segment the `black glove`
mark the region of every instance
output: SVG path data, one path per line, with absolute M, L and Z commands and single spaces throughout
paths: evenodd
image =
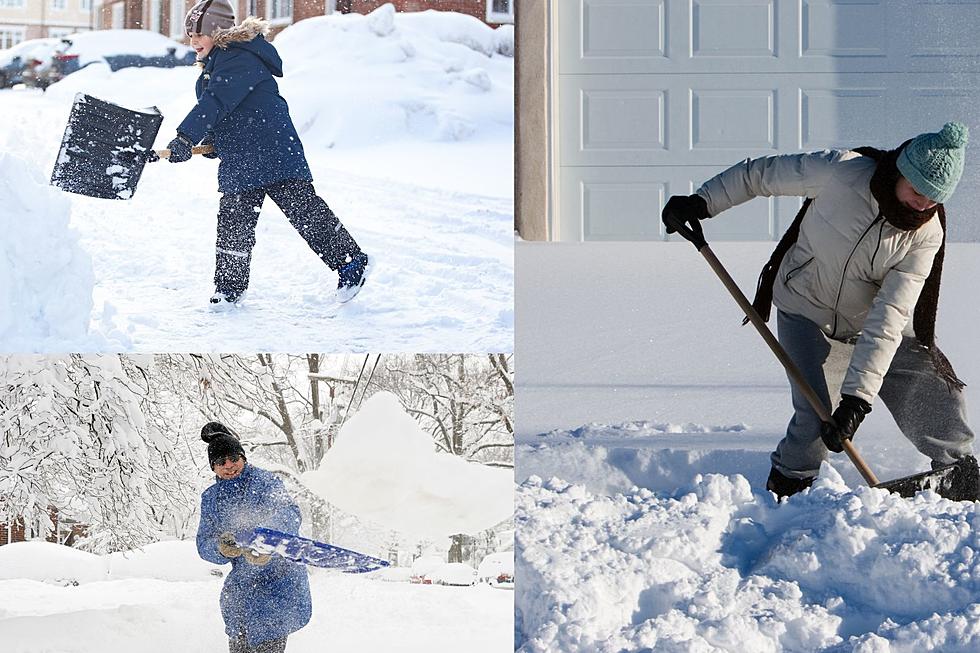
M 208 132 L 204 139 L 200 143 L 201 146 L 214 146 L 214 138 L 212 133 Z M 202 156 L 209 159 L 215 159 L 219 158 L 218 154 L 215 150 L 211 152 L 203 153 Z
M 710 217 L 706 202 L 700 195 L 695 194 L 687 196 L 674 195 L 669 198 L 662 211 L 662 219 L 666 227 L 666 232 L 670 234 L 676 231 L 667 217 L 671 216 L 685 223 L 693 223 Z
M 841 396 L 841 401 L 832 416 L 833 422 L 823 422 L 821 429 L 821 437 L 826 447 L 831 451 L 838 453 L 843 452 L 843 441 L 852 439 L 857 429 L 867 414 L 871 412 L 871 405 L 859 397 L 845 394 Z
M 178 132 L 177 136 L 167 146 L 170 151 L 169 162 L 176 163 L 188 161 L 191 157 L 193 144 L 187 136 Z

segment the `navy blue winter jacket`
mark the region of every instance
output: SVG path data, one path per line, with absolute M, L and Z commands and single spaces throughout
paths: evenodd
M 274 555 L 266 566 L 251 565 L 241 557 L 229 559 L 220 554 L 217 547 L 219 536 L 225 532 L 231 532 L 239 539 L 256 527 L 266 527 L 298 535 L 301 519 L 300 510 L 288 495 L 282 482 L 271 473 L 246 463 L 239 477 L 228 480 L 219 479 L 202 494 L 201 518 L 197 536 L 197 546 L 200 557 L 217 564 L 232 563 L 232 569 L 225 581 L 220 600 L 222 615 L 229 638 L 245 632 L 250 646 L 266 641 L 282 638 L 306 625 L 311 618 L 311 598 L 306 567 Z
M 275 48 L 262 35 L 265 23 L 259 19 L 248 18 L 240 25 L 220 33 L 215 38 L 215 46 L 203 61 L 204 67 L 196 85 L 197 103 L 177 129 L 195 142 L 212 142 L 220 159 L 218 181 L 220 193 L 232 194 L 267 186 L 276 182 L 295 179 L 313 181 L 301 142 L 290 117 L 287 103 L 280 95 L 275 77 L 282 77 L 282 61 Z

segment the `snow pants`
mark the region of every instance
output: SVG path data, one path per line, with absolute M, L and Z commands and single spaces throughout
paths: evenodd
M 240 296 L 248 287 L 251 255 L 255 242 L 255 229 L 266 194 L 273 200 L 314 252 L 333 270 L 340 269 L 362 251 L 324 200 L 317 195 L 311 182 L 304 180 L 289 180 L 236 194 L 226 194 L 221 197 L 217 223 L 216 261 L 214 281 L 217 291 L 232 297 Z
M 917 449 L 937 464 L 947 464 L 972 453 L 974 435 L 967 422 L 967 411 L 962 391 L 950 388 L 935 370 L 930 354 L 912 337 L 904 337 L 886 373 L 878 396 L 889 410 L 899 428 Z M 791 381 L 794 412 L 785 435 L 771 456 L 772 466 L 785 476 L 793 478 L 809 478 L 817 476 L 821 462 L 827 457 L 827 450 L 820 436 L 821 420 Z M 778 340 L 826 406 L 832 411 L 825 366 L 831 352 L 832 342 L 815 323 L 804 317 L 777 311 Z
M 286 646 L 287 637 L 266 641 L 250 647 L 244 634 L 234 638 L 229 638 L 229 653 L 284 653 Z

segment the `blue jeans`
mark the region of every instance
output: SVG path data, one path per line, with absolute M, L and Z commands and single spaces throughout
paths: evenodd
M 948 464 L 972 452 L 973 433 L 968 424 L 965 400 L 962 391 L 949 388 L 936 372 L 930 354 L 912 337 L 904 337 L 885 376 L 878 396 L 888 409 L 902 432 L 919 451 L 938 464 Z M 828 452 L 820 437 L 821 420 L 791 382 L 794 414 L 787 427 L 786 434 L 771 456 L 772 466 L 785 476 L 793 478 L 808 478 L 816 476 Z M 816 324 L 804 317 L 777 311 L 778 340 L 826 406 L 832 410 L 824 367 L 831 350 L 831 342 Z

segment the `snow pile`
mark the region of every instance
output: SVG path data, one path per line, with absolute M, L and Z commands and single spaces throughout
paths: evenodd
M 15 155 L 0 152 L 0 231 L 3 235 L 0 245 L 0 340 L 7 351 L 35 351 L 49 349 L 46 345 L 49 341 L 77 343 L 85 339 L 93 304 L 92 293 L 95 282 L 91 260 L 79 245 L 79 237 L 69 226 L 70 203 L 61 193 L 51 188 L 35 165 Z
M 157 579 L 167 581 L 207 580 L 218 566 L 203 560 L 198 556 L 195 543 L 188 541 L 159 542 L 147 546 L 140 550 L 121 552 L 101 556 L 65 546 L 43 541 L 14 542 L 0 548 L 0 580 L 25 579 L 63 585 L 89 583 L 117 579 Z
M 460 533 L 475 533 L 492 527 L 509 518 L 513 511 L 513 476 L 511 472 L 465 461 L 459 457 L 435 451 L 431 436 L 423 431 L 391 393 L 379 392 L 365 401 L 360 411 L 343 426 L 334 445 L 325 456 L 319 469 L 302 475 L 304 483 L 328 501 L 362 519 L 376 522 L 397 531 L 437 539 Z
M 864 487 L 851 491 L 827 465 L 811 491 L 778 506 L 768 494 L 753 494 L 744 476 L 696 475 L 693 485 L 668 496 L 637 488 L 609 496 L 593 494 L 580 485 L 531 477 L 518 490 L 517 602 L 519 642 L 522 651 L 602 651 L 641 650 L 806 651 L 822 649 L 866 651 L 976 650 L 980 643 L 980 555 L 980 517 L 975 504 L 949 502 L 929 492 L 909 500 Z
M 478 576 L 480 581 L 495 581 L 500 574 L 507 574 L 513 577 L 514 571 L 514 551 L 499 551 L 488 555 L 482 560 L 478 568 Z
M 460 141 L 513 130 L 513 59 L 497 54 L 496 31 L 471 16 L 448 12 L 397 13 L 389 3 L 367 15 L 337 14 L 304 20 L 283 31 L 274 42 L 284 61 L 285 77 L 281 83 L 284 95 L 289 100 L 294 120 L 306 147 L 344 147 L 402 140 Z M 325 80 L 330 100 L 322 101 Z
M 105 559 L 100 556 L 69 547 L 42 541 L 14 542 L 0 548 L 0 580 L 25 579 L 64 585 L 102 581 L 108 579 L 108 571 Z
M 211 653 L 228 649 L 219 606 L 222 579 L 212 578 L 194 582 L 167 582 L 154 579 L 120 580 L 63 587 L 23 580 L 0 580 L 0 630 L 3 653 L 38 653 L 42 651 L 65 653 L 119 653 L 137 651 L 144 653 Z M 431 653 L 437 651 L 498 652 L 510 649 L 513 630 L 513 596 L 487 587 L 439 587 L 381 582 L 359 575 L 320 573 L 314 569 L 310 577 L 313 611 L 311 623 L 289 637 L 289 653 L 320 653 L 326 649 L 338 651 L 398 651 L 408 653 Z

